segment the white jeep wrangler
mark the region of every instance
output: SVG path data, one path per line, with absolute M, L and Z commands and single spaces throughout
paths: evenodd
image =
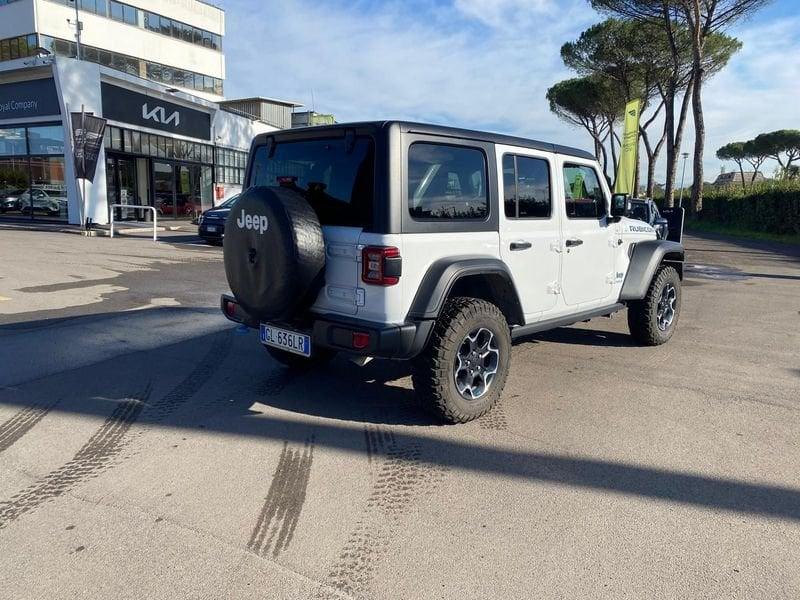
M 465 422 L 483 415 L 498 401 L 508 374 L 512 340 L 533 333 L 613 313 L 627 307 L 630 333 L 646 346 L 664 343 L 672 336 L 680 313 L 684 250 L 679 241 L 659 240 L 650 225 L 627 217 L 631 203 L 625 195 L 612 197 L 594 156 L 578 149 L 501 135 L 404 122 L 370 122 L 272 132 L 255 138 L 248 159 L 245 190 L 230 212 L 225 229 L 224 264 L 232 295 L 222 295 L 221 306 L 227 318 L 259 330 L 261 341 L 273 357 L 289 366 L 312 365 L 342 352 L 363 362 L 369 357 L 413 360 L 413 384 L 422 401 L 448 422 Z

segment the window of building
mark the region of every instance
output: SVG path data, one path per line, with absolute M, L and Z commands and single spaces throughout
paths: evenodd
M 64 137 L 61 125 L 54 124 L 25 127 L 0 128 L 0 200 L 4 214 L 18 216 L 32 216 L 63 220 L 68 219 L 66 189 L 64 171 Z
M 138 25 L 138 10 L 130 5 L 125 4 L 123 7 L 124 22 L 128 24 L 134 25 Z
M 111 0 L 109 4 L 110 6 L 110 17 L 114 20 L 124 22 L 124 15 L 123 4 L 120 3 L 113 0 Z
M 408 200 L 410 214 L 417 219 L 467 220 L 474 219 L 486 219 L 489 211 L 488 205 L 487 168 L 485 155 L 480 149 L 468 147 L 426 143 L 415 143 L 410 146 L 408 153 Z
M 28 128 L 29 149 L 31 154 L 56 155 L 64 153 L 64 133 L 62 125 L 48 125 L 46 126 L 32 126 Z
M 0 156 L 23 156 L 27 154 L 26 137 L 25 128 L 0 128 Z
M 107 150 L 151 156 L 163 158 L 206 163 L 210 165 L 213 161 L 213 147 L 209 144 L 195 143 L 159 135 L 143 133 L 138 131 L 112 126 L 108 126 L 105 131 L 104 145 Z
M 84 59 L 137 76 L 145 75 L 147 79 L 171 85 L 179 85 L 187 88 L 223 96 L 223 83 L 220 79 L 142 60 L 134 57 L 82 45 L 81 50 Z M 76 46 L 75 42 L 40 35 L 39 41 L 40 45 L 55 55 L 62 56 L 74 57 L 76 52 Z M 23 36 L 28 38 L 26 47 L 35 48 L 36 36 Z M 4 52 L 2 44 L 0 44 L 0 52 Z
M 244 179 L 244 166 L 246 162 L 247 152 L 230 149 L 221 148 L 217 148 L 217 161 L 216 182 L 223 183 L 236 184 L 241 185 Z
M 506 218 L 549 218 L 551 213 L 551 201 L 549 163 L 545 159 L 506 154 L 503 159 L 504 206 Z
M 568 218 L 577 219 L 599 219 L 606 215 L 606 199 L 596 171 L 591 167 L 580 165 L 572 165 L 566 164 L 563 169 L 565 193 L 566 211 Z

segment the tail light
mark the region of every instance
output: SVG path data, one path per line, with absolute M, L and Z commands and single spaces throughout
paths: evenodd
M 234 321 L 239 322 L 241 321 L 237 314 L 237 304 L 232 301 L 227 299 L 223 299 L 223 304 L 224 312 L 227 318 Z
M 370 334 L 367 332 L 361 332 L 354 331 L 352 334 L 352 348 L 361 350 L 368 347 L 370 342 Z
M 362 251 L 362 282 L 369 284 L 387 286 L 391 286 L 397 284 L 402 273 L 402 259 L 398 248 L 385 246 L 367 246 Z

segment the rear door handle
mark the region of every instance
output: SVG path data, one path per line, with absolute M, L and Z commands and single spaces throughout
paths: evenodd
M 566 247 L 574 247 L 579 246 L 583 244 L 583 240 L 579 239 L 567 239 L 565 243 Z
M 532 242 L 522 241 L 515 241 L 510 243 L 510 250 L 515 251 L 530 249 L 532 246 Z

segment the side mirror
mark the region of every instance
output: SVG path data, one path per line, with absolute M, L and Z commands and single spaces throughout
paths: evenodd
M 631 211 L 631 201 L 628 194 L 612 194 L 610 215 L 613 217 L 618 218 L 627 216 Z

